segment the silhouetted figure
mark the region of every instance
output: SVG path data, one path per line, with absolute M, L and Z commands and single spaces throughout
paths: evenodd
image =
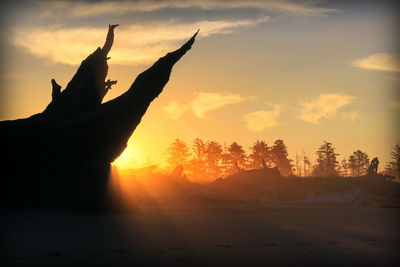
M 371 162 L 371 163 L 367 171 L 367 172 L 369 175 L 373 175 L 377 174 L 378 169 L 379 161 L 377 157 L 375 157 Z
M 54 80 L 56 79 L 51 79 L 52 87 L 52 101 L 54 101 L 60 96 L 61 92 L 61 86 Z

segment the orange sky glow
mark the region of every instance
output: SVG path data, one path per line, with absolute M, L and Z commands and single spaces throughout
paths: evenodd
M 129 141 L 127 148 L 113 164 L 122 169 L 135 169 L 155 164 L 166 166 L 166 147 L 178 137 L 191 147 L 194 139 L 213 140 L 229 146 L 235 140 L 247 150 L 259 138 L 271 145 L 277 139 L 283 139 L 288 148 L 290 158 L 294 159 L 296 153 L 309 155 L 315 160 L 315 152 L 324 140 L 334 143 L 339 161 L 359 149 L 381 160 L 381 169 L 390 158 L 390 150 L 399 139 L 398 117 L 400 110 L 400 52 L 396 42 L 397 24 L 396 15 L 388 3 L 365 5 L 352 5 L 342 1 L 323 1 L 319 3 L 311 1 L 223 1 L 146 1 L 133 1 L 110 2 L 84 1 L 78 2 L 56 1 L 26 1 L 25 5 L 15 3 L 3 4 L 4 15 L 1 42 L 2 57 L 5 62 L 0 70 L 2 108 L 0 114 L 2 120 L 22 118 L 42 111 L 51 99 L 50 79 L 54 78 L 64 88 L 75 72 L 81 61 L 98 47 L 103 45 L 109 23 L 121 23 L 115 32 L 115 42 L 110 54 L 108 78 L 118 81 L 103 101 L 111 100 L 126 91 L 137 75 L 149 67 L 157 58 L 178 47 L 200 27 L 199 36 L 191 51 L 174 67 L 170 80 L 160 97 L 153 102 Z

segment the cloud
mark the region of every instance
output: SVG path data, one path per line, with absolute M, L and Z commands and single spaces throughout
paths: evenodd
M 327 119 L 332 119 L 336 116 L 336 112 L 341 108 L 351 103 L 355 98 L 354 96 L 338 94 L 320 94 L 317 99 L 312 100 L 308 101 L 304 101 L 299 104 L 303 107 L 300 113 L 300 119 L 307 122 L 314 124 L 318 124 L 320 119 L 324 118 Z
M 225 106 L 242 102 L 249 99 L 254 99 L 254 96 L 245 97 L 240 95 L 229 92 L 200 92 L 195 94 L 194 98 L 186 104 L 179 103 L 174 101 L 167 105 L 164 109 L 169 117 L 173 119 L 178 119 L 186 110 L 190 109 L 195 116 L 201 119 L 206 119 L 206 113 L 216 110 Z
M 150 12 L 165 9 L 190 9 L 211 10 L 234 9 L 256 9 L 268 12 L 276 12 L 297 15 L 318 16 L 322 16 L 339 11 L 335 9 L 316 7 L 317 1 L 307 1 L 271 0 L 267 1 L 263 0 L 253 0 L 249 1 L 237 0 L 167 0 L 159 1 L 138 0 L 134 1 L 102 1 L 96 2 L 74 1 L 40 1 L 42 9 L 42 16 L 50 16 L 89 17 L 111 15 L 120 15 L 139 12 Z
M 239 95 L 228 92 L 202 92 L 196 94 L 195 98 L 190 102 L 190 106 L 195 116 L 202 119 L 206 119 L 206 113 L 220 108 L 227 105 L 238 103 L 242 102 L 248 98 Z
M 179 103 L 175 101 L 172 102 L 163 109 L 166 111 L 167 115 L 169 118 L 177 120 L 188 108 L 188 106 L 184 104 Z
M 343 112 L 340 114 L 342 119 L 345 120 L 351 121 L 355 121 L 358 116 L 358 112 L 354 111 L 351 111 L 347 112 Z
M 110 55 L 113 64 L 145 64 L 150 63 L 172 49 L 176 48 L 200 27 L 199 39 L 216 34 L 231 34 L 236 29 L 255 26 L 267 21 L 269 17 L 278 14 L 303 15 L 308 16 L 312 15 L 323 16 L 338 11 L 333 9 L 318 7 L 318 1 L 275 0 L 270 1 L 258 0 L 245 1 L 239 0 L 227 0 L 223 1 L 211 0 L 165 0 L 161 1 L 151 0 L 119 1 L 55 1 L 39 0 L 34 2 L 38 8 L 39 18 L 33 22 L 47 26 L 34 26 L 14 29 L 12 39 L 14 44 L 25 48 L 29 53 L 52 62 L 74 65 L 79 64 L 88 54 L 104 43 L 106 33 L 106 29 L 89 27 L 66 27 L 70 22 L 82 18 L 83 24 L 88 23 L 85 18 L 96 19 L 95 21 L 114 20 L 125 14 L 124 21 L 133 21 L 130 17 L 135 17 L 134 13 L 141 12 L 155 12 L 146 16 L 147 20 L 138 24 L 125 24 L 116 29 L 116 39 Z M 173 9 L 192 9 L 202 10 L 201 19 L 191 18 L 184 22 L 176 20 L 166 21 L 159 21 L 160 14 L 156 11 Z M 213 20 L 205 19 L 210 14 L 209 10 L 231 10 L 234 9 L 242 12 L 240 18 L 236 18 Z M 258 18 L 247 14 L 250 8 L 260 10 L 262 15 Z M 46 18 L 57 19 L 58 26 L 46 24 Z
M 273 105 L 273 110 L 262 110 L 249 113 L 247 113 L 244 117 L 245 124 L 248 129 L 252 131 L 258 132 L 262 131 L 267 128 L 271 128 L 276 126 L 279 125 L 277 118 L 280 114 L 281 107 L 278 105 Z
M 394 53 L 391 54 L 387 53 L 376 53 L 364 58 L 354 60 L 351 64 L 356 67 L 373 70 L 377 70 L 391 72 L 400 72 L 400 54 Z
M 268 20 L 268 16 L 255 19 L 229 20 L 205 20 L 189 23 L 183 23 L 175 21 L 131 25 L 117 27 L 115 34 L 116 36 L 113 48 L 110 53 L 112 63 L 117 64 L 135 64 L 150 63 L 167 52 L 176 49 L 194 33 L 200 27 L 199 38 L 205 37 L 216 34 L 227 34 L 232 33 L 234 29 L 245 27 L 249 27 L 257 25 Z M 107 28 L 93 28 L 83 27 L 79 28 L 39 27 L 33 28 L 20 28 L 14 29 L 12 39 L 14 44 L 25 48 L 32 54 L 38 57 L 44 58 L 52 62 L 74 65 L 78 64 L 98 47 L 104 45 L 105 37 L 107 32 Z
M 389 107 L 395 109 L 400 109 L 400 100 L 396 100 L 394 101 L 393 101 L 389 103 Z

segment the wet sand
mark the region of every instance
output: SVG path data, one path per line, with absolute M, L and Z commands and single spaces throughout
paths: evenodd
M 114 266 L 153 265 L 166 266 L 308 266 L 398 266 L 400 259 L 400 248 L 399 210 L 391 208 L 298 205 L 278 205 L 210 202 L 205 203 L 145 204 L 129 212 L 92 212 L 8 210 L 1 218 L 2 235 L 1 266 L 75 266 L 79 265 Z

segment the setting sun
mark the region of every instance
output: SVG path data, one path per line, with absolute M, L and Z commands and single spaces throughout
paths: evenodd
M 18 1 L 0 1 L 1 24 L 0 33 L 1 58 L 0 79 L 0 136 L 2 152 L 2 248 L 0 255 L 1 266 L 350 266 L 398 266 L 400 261 L 399 215 L 400 201 L 400 49 L 398 36 L 399 1 L 287 0 L 22 0 Z
M 117 167 L 119 169 L 134 169 L 138 168 L 145 167 L 148 162 L 148 160 L 146 160 L 146 156 L 139 143 L 134 141 L 131 138 L 129 143 L 128 141 L 128 145 L 124 152 L 111 164 Z

